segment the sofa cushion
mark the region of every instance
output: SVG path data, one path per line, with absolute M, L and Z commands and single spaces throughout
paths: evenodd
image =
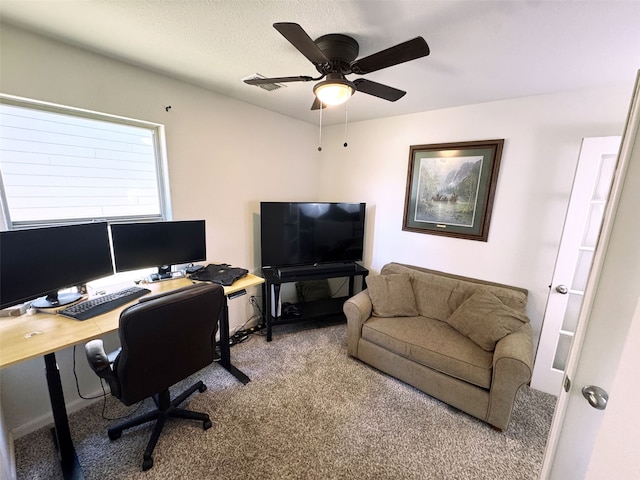
M 411 286 L 411 276 L 407 273 L 400 273 L 402 274 L 369 276 L 367 279 L 367 288 L 372 302 L 373 310 L 373 315 L 384 317 L 395 317 L 414 316 L 418 314 L 415 301 L 413 290 Z
M 467 286 L 461 285 L 459 281 L 424 273 L 415 273 L 412 279 L 414 294 L 420 314 L 427 317 L 445 321 L 456 309 L 461 304 L 472 295 Z
M 417 267 L 394 263 L 388 263 L 381 269 L 381 274 L 392 274 L 407 273 L 411 275 L 411 281 L 416 304 L 419 314 L 431 318 L 446 321 L 457 308 L 478 290 L 489 291 L 499 298 L 504 304 L 518 310 L 526 311 L 527 295 L 525 290 L 513 288 L 506 285 L 498 284 Z
M 492 293 L 486 290 L 480 290 L 475 293 L 459 307 L 455 311 L 447 320 L 446 323 L 487 351 L 493 351 L 497 342 L 507 335 L 521 328 L 523 324 L 529 321 L 528 317 L 523 313 L 506 305 Z
M 445 374 L 489 390 L 491 382 L 493 354 L 482 349 L 476 344 L 442 321 L 421 316 L 393 318 L 370 317 L 362 327 L 362 338 L 394 353 Z

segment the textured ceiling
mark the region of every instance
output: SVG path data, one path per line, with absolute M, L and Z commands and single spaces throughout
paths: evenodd
M 349 122 L 518 97 L 606 86 L 628 86 L 630 94 L 640 61 L 640 0 L 618 1 L 524 1 L 280 0 L 1 0 L 0 13 L 2 21 L 199 85 L 214 91 L 306 122 L 319 123 L 319 111 L 311 111 L 313 83 L 292 83 L 272 92 L 243 84 L 242 79 L 254 73 L 270 76 L 317 75 L 314 67 L 271 26 L 275 22 L 298 22 L 313 39 L 328 33 L 346 33 L 360 42 L 360 58 L 421 34 L 432 48 L 430 56 L 364 76 L 368 79 L 408 91 L 406 96 L 394 103 L 358 92 L 348 103 Z M 345 106 L 324 110 L 323 124 L 344 122 Z

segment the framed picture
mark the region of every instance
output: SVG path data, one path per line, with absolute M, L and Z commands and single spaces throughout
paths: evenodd
M 493 140 L 411 146 L 410 149 L 403 226 L 403 230 L 407 231 L 447 236 L 487 242 L 492 208 L 504 139 Z

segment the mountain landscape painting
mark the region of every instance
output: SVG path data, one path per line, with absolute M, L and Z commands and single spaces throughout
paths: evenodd
M 474 223 L 479 185 L 479 179 L 482 168 L 483 156 L 467 156 L 465 157 L 429 157 L 420 159 L 418 167 L 418 185 L 414 218 L 414 222 L 428 222 L 454 226 L 471 227 Z

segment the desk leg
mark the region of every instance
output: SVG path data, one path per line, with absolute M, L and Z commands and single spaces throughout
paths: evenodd
M 75 450 L 71 436 L 66 409 L 61 380 L 56 360 L 55 354 L 51 353 L 44 356 L 47 382 L 54 421 L 53 433 L 58 452 L 63 475 L 65 479 L 80 479 L 84 478 L 82 472 Z
M 271 324 L 270 316 L 270 311 L 271 305 L 270 296 L 271 288 L 269 282 L 264 282 L 262 285 L 262 314 L 264 323 L 267 330 L 267 335 L 269 332 L 269 328 Z
M 248 376 L 231 364 L 230 350 L 230 346 L 229 342 L 230 338 L 229 325 L 229 317 L 227 299 L 225 296 L 224 304 L 219 321 L 220 329 L 220 364 L 233 375 L 244 384 L 247 384 L 250 380 Z

